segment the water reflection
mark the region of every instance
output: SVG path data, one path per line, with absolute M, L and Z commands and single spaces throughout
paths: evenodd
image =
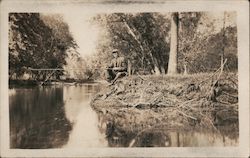
M 101 133 L 98 129 L 98 122 L 97 115 L 91 108 L 89 104 L 90 104 L 90 100 L 93 94 L 97 92 L 99 87 L 95 86 L 86 85 L 84 86 L 72 87 L 68 87 L 64 88 L 64 97 L 66 114 L 67 118 L 73 122 L 73 129 L 70 135 L 68 143 L 63 147 L 67 148 L 71 148 L 94 147 L 103 147 L 107 146 L 107 144 L 104 133 Z
M 100 147 L 107 146 L 107 144 L 104 133 L 99 132 L 97 115 L 91 108 L 89 104 L 92 95 L 99 91 L 100 87 L 97 85 L 86 85 L 79 86 L 52 86 L 44 87 L 22 88 L 13 88 L 9 90 L 10 116 L 10 142 L 11 148 L 57 148 L 62 147 L 66 148 L 87 147 Z
M 105 111 L 96 113 L 90 106 L 90 101 L 93 95 L 97 93 L 101 87 L 100 85 L 78 85 L 76 86 L 59 86 L 24 88 L 13 88 L 9 90 L 10 116 L 10 142 L 11 148 L 60 148 L 58 147 L 69 148 L 98 147 L 184 147 L 217 146 L 234 146 L 238 145 L 238 130 L 237 123 L 230 126 L 220 126 L 217 131 L 199 130 L 182 131 L 179 129 L 168 129 L 164 128 L 150 129 L 144 129 L 141 131 L 133 131 L 133 129 L 126 131 L 122 130 L 119 126 L 129 126 L 126 121 L 120 122 L 118 118 L 107 117 Z M 127 119 L 122 117 L 122 120 Z
M 56 87 L 35 87 L 37 88 L 32 88 L 10 89 L 9 101 L 10 121 L 10 148 L 47 148 L 60 147 L 68 141 L 70 129 L 71 131 L 72 126 L 65 116 L 64 104 L 63 99 L 63 89 Z
M 238 137 L 238 130 L 237 123 L 231 124 L 231 126 L 222 126 L 217 128 L 217 130 L 213 129 L 200 129 L 194 128 L 189 130 L 183 131 L 183 129 L 170 129 L 162 127 L 163 128 L 148 128 L 150 129 L 145 128 L 140 131 L 136 131 L 132 129 L 125 131 L 120 127 L 121 122 L 117 122 L 118 118 L 111 118 L 106 114 L 102 112 L 99 112 L 99 125 L 100 131 L 105 132 L 106 138 L 110 147 L 198 147 L 221 146 L 237 146 L 239 142 Z M 123 126 L 129 126 L 129 124 L 126 124 L 123 120 Z

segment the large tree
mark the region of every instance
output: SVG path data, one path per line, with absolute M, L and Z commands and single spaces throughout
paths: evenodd
M 170 52 L 168 66 L 168 74 L 176 74 L 177 72 L 178 55 L 177 52 L 178 54 L 178 29 L 179 17 L 179 13 L 172 13 L 171 18 L 171 29 L 170 34 L 171 38 L 170 47 Z
M 49 22 L 42 19 L 40 13 L 10 13 L 9 16 L 9 68 L 10 78 L 14 75 L 17 77 L 22 76 L 27 68 L 31 67 L 34 68 L 62 68 L 62 66 L 66 64 L 65 58 L 67 57 L 66 50 L 76 46 L 73 39 L 70 34 L 68 28 L 67 24 L 61 21 L 54 20 L 55 18 Z

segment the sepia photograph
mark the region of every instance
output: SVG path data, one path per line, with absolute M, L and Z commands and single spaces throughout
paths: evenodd
M 249 134 L 249 125 L 242 124 L 239 109 L 246 105 L 249 113 L 249 102 L 247 95 L 242 97 L 238 94 L 247 92 L 238 87 L 245 82 L 249 88 L 249 72 L 245 73 L 247 83 L 240 78 L 244 65 L 240 66 L 239 53 L 249 54 L 248 50 L 244 52 L 239 52 L 239 35 L 241 31 L 238 24 L 239 18 L 239 12 L 233 9 L 211 10 L 169 10 L 165 9 L 153 10 L 122 10 L 107 11 L 103 9 L 94 11 L 74 10 L 62 10 L 50 12 L 42 9 L 36 11 L 30 10 L 24 11 L 18 10 L 6 12 L 7 19 L 5 27 L 7 31 L 6 46 L 7 68 L 5 77 L 6 81 L 7 111 L 7 138 L 10 150 L 21 149 L 35 150 L 40 149 L 58 149 L 67 151 L 78 149 L 125 149 L 174 149 L 180 150 L 187 147 L 196 148 L 238 148 L 242 146 L 240 139 L 240 127 L 245 126 Z M 245 56 L 248 61 L 246 70 L 249 70 L 249 58 Z M 114 7 L 124 3 L 119 2 L 112 5 Z M 126 156 L 125 152 L 116 156 Z M 113 3 L 107 1 L 101 5 Z M 134 3 L 128 0 L 125 4 Z M 244 97 L 248 102 L 244 104 Z

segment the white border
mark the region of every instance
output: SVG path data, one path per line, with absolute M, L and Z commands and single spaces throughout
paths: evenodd
M 1 103 L 1 116 L 1 156 L 4 157 L 82 157 L 248 157 L 249 155 L 249 73 L 249 10 L 247 1 L 165 1 L 156 1 L 156 3 L 146 3 L 137 1 L 137 3 L 105 3 L 89 2 L 83 3 L 83 1 L 76 0 L 66 1 L 67 0 L 47 1 L 38 0 L 30 1 L 13 1 L 1 1 L 1 49 L 0 53 L 1 75 Z M 66 10 L 69 12 L 79 13 L 79 16 L 85 12 L 161 12 L 184 11 L 237 11 L 238 41 L 239 69 L 239 114 L 240 128 L 239 147 L 187 147 L 153 148 L 81 148 L 72 150 L 66 149 L 41 149 L 37 150 L 33 149 L 29 150 L 30 149 L 9 149 L 9 121 L 8 98 L 8 12 L 39 12 L 56 13 L 65 12 Z

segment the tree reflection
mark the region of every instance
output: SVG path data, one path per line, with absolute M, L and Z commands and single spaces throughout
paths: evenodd
M 65 112 L 63 98 L 63 89 L 59 87 L 39 87 L 41 88 L 25 89 L 16 89 L 16 94 L 9 97 L 10 103 L 10 147 L 13 148 L 53 148 L 60 147 L 65 144 L 68 140 L 69 136 L 72 126 L 69 121 L 65 116 Z
M 109 147 L 183 147 L 216 146 L 238 146 L 238 138 L 237 129 L 229 128 L 224 127 L 224 129 L 213 130 L 194 128 L 189 127 L 187 131 L 180 128 L 169 128 L 165 127 L 153 128 L 145 128 L 139 131 L 135 129 L 127 128 L 131 125 L 123 121 L 122 124 L 120 121 L 123 119 L 119 119 L 108 114 L 107 112 L 100 111 L 98 112 L 99 122 L 99 129 L 101 133 L 105 134 L 108 142 Z M 146 125 L 142 125 L 142 127 L 146 127 Z M 133 117 L 139 117 L 138 115 Z M 231 133 L 230 135 L 227 133 Z

